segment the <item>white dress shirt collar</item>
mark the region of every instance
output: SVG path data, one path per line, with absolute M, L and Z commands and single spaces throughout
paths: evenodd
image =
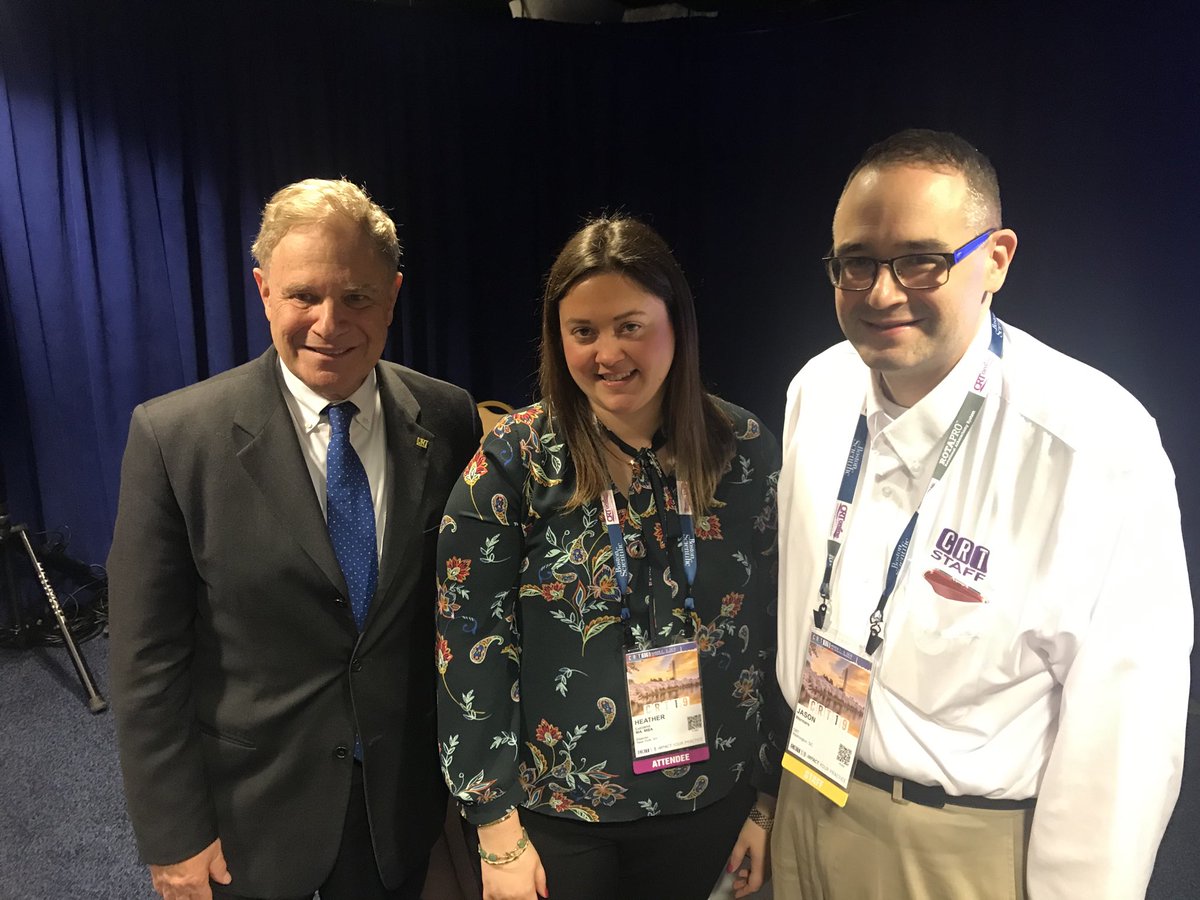
M 298 425 L 304 434 L 311 434 L 321 423 L 322 414 L 330 402 L 315 392 L 296 376 L 280 359 L 279 363 L 285 385 L 296 403 L 292 407 Z M 358 411 L 353 419 L 370 433 L 379 410 L 376 372 L 372 369 L 359 387 L 346 399 L 355 404 Z
M 883 392 L 881 379 L 878 373 L 872 373 L 866 399 L 868 428 L 871 438 L 881 437 L 887 441 L 898 458 L 913 476 L 918 474 L 930 453 L 935 451 L 953 422 L 962 402 L 983 365 L 985 355 L 989 350 L 991 334 L 991 315 L 984 313 L 978 331 L 960 360 L 936 387 L 911 408 L 903 409 L 887 399 Z

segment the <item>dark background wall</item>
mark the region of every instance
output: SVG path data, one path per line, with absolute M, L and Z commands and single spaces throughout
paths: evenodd
M 1156 415 L 1177 473 L 1191 572 L 1200 567 L 1200 478 L 1192 465 L 1197 437 L 1194 361 L 1200 309 L 1196 260 L 1200 245 L 1197 29 L 1188 4 L 944 3 L 813 4 L 799 14 L 596 27 L 461 16 L 371 4 L 266 0 L 187 7 L 171 3 L 0 0 L 0 449 L 13 516 L 36 527 L 71 530 L 70 553 L 96 563 L 107 553 L 128 416 L 135 403 L 230 367 L 260 352 L 270 340 L 250 274 L 248 250 L 262 203 L 278 186 L 302 177 L 346 175 L 365 185 L 401 224 L 406 278 L 387 356 L 468 386 L 480 398 L 527 401 L 534 369 L 539 279 L 584 214 L 618 209 L 648 217 L 676 248 L 699 298 L 704 372 L 713 389 L 779 425 L 786 382 L 805 360 L 840 337 L 818 259 L 828 249 L 830 217 L 845 174 L 868 143 L 904 126 L 956 129 L 989 153 L 1001 175 L 1006 221 L 1021 237 L 1014 269 L 995 306 L 1001 317 L 1115 376 Z

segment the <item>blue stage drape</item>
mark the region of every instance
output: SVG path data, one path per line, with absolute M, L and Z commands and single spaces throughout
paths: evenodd
M 73 551 L 89 560 L 103 560 L 115 510 L 118 468 L 130 411 L 138 402 L 220 372 L 261 352 L 270 338 L 250 273 L 249 248 L 263 201 L 276 187 L 304 176 L 350 174 L 403 220 L 406 203 L 400 134 L 414 112 L 393 101 L 397 39 L 366 21 L 376 11 L 332 3 L 305 7 L 310 19 L 290 19 L 294 6 L 278 3 L 216 5 L 212 10 L 185 10 L 157 3 L 51 2 L 5 2 L 0 12 L 0 256 L 4 267 L 5 363 L 4 459 L 14 518 L 73 531 Z M 446 301 L 444 315 L 413 308 L 406 297 L 400 312 L 399 343 L 388 355 L 448 374 L 459 346 L 437 322 L 456 320 L 456 307 Z M 419 33 L 410 50 L 423 75 L 438 78 L 442 23 Z M 424 291 L 432 310 L 455 287 Z M 415 114 L 430 117 L 419 97 Z
M 1193 572 L 1200 563 L 1200 477 L 1195 472 L 1194 339 L 1200 320 L 1192 251 L 1199 243 L 1196 105 L 1200 90 L 1189 7 L 1179 1 L 1101 12 L 1095 4 L 857 3 L 847 16 L 822 16 L 837 4 L 797 4 L 798 14 L 754 22 L 729 16 L 638 26 L 568 26 L 495 18 L 435 14 L 380 4 L 273 0 L 180 5 L 148 1 L 0 0 L 0 373 L 3 377 L 2 452 L 13 515 L 38 527 L 71 529 L 73 555 L 99 563 L 107 552 L 128 415 L 136 403 L 228 368 L 261 352 L 269 340 L 247 255 L 263 201 L 279 186 L 302 177 L 346 175 L 366 186 L 400 223 L 406 278 L 387 356 L 466 385 L 480 398 L 526 401 L 535 364 L 539 281 L 560 245 L 585 214 L 617 209 L 648 216 L 676 248 L 698 294 L 703 367 L 714 389 L 778 425 L 787 380 L 806 359 L 839 337 L 818 260 L 828 248 L 830 218 L 845 175 L 868 143 L 909 124 L 952 128 L 984 147 L 999 168 L 1007 221 L 1022 239 L 1011 276 L 995 305 L 1000 316 L 1117 377 L 1157 416 L 1177 471 Z
M 20 437 L 28 444 L 8 467 L 13 514 L 73 528 L 78 546 L 93 559 L 103 554 L 117 490 L 116 472 L 131 407 L 141 400 L 224 369 L 246 356 L 245 293 L 228 275 L 243 263 L 228 233 L 226 186 L 188 169 L 180 109 L 171 74 L 151 78 L 159 63 L 153 44 L 133 47 L 124 23 L 78 4 L 54 14 L 27 4 L 6 4 L 0 30 L 3 81 L 0 114 L 0 248 L 4 261 L 3 303 L 10 322 L 12 405 L 19 406 L 29 433 L 15 436 L 5 427 L 6 460 Z

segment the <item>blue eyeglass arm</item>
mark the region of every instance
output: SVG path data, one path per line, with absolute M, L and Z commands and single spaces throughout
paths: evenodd
M 918 253 L 903 254 L 897 257 L 882 260 L 864 256 L 849 256 L 845 257 L 832 255 L 820 258 L 822 262 L 827 264 L 831 262 L 849 259 L 859 259 L 870 260 L 880 265 L 891 265 L 895 260 L 910 256 L 934 255 L 946 257 L 952 264 L 957 263 L 977 249 L 997 229 L 990 228 L 951 253 L 936 253 L 932 254 Z
M 951 253 L 922 254 L 918 253 L 904 255 L 885 260 L 881 260 L 868 257 L 841 257 L 834 255 L 823 257 L 821 261 L 828 267 L 835 263 L 840 264 L 845 260 L 854 259 L 868 260 L 876 264 L 876 274 L 880 266 L 888 266 L 894 272 L 893 264 L 898 260 L 910 256 L 934 255 L 944 257 L 947 262 L 947 268 L 953 267 L 985 242 L 988 237 L 998 229 L 990 228 Z
M 953 263 L 957 263 L 970 254 L 982 244 L 996 229 L 990 228 L 954 251 L 952 255 Z

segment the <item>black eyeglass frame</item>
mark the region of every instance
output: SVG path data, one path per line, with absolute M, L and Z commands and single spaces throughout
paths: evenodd
M 871 290 L 877 281 L 881 267 L 887 266 L 898 284 L 910 290 L 929 290 L 943 285 L 948 281 L 950 270 L 982 245 L 998 229 L 990 228 L 953 251 L 944 253 L 934 252 L 904 254 L 890 259 L 879 259 L 861 256 L 829 256 L 821 258 L 827 274 L 834 287 L 840 290 L 859 292 Z M 942 257 L 947 264 L 940 281 L 933 285 L 918 287 L 908 285 L 902 280 L 895 267 L 895 262 L 914 257 Z M 873 262 L 875 266 L 870 283 L 864 287 L 851 288 L 839 285 L 833 267 L 835 263 L 843 264 L 849 260 Z

